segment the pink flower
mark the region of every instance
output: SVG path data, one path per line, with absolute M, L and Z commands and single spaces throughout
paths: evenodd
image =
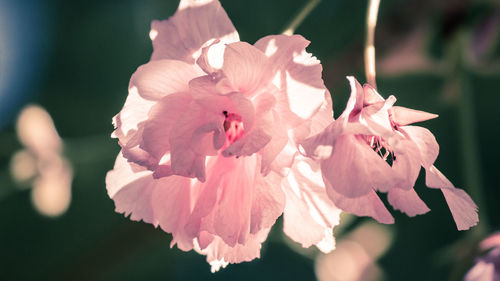
M 500 233 L 496 233 L 491 235 L 481 242 L 479 248 L 483 251 L 489 250 L 489 252 L 482 256 L 476 259 L 475 264 L 467 273 L 464 277 L 464 281 L 495 281 L 500 280 Z
M 238 35 L 218 0 L 182 0 L 175 15 L 165 21 L 153 21 L 150 34 L 154 49 L 150 62 L 138 68 L 131 78 L 128 97 L 123 108 L 113 121 L 116 129 L 112 135 L 118 139 L 122 150 L 116 161 L 114 169 L 107 174 L 106 182 L 109 196 L 115 201 L 116 211 L 130 216 L 131 220 L 142 220 L 160 227 L 173 235 L 172 244 L 186 251 L 193 249 L 205 255 L 215 271 L 228 264 L 251 260 L 260 256 L 260 248 L 275 220 L 284 212 L 285 232 L 294 240 L 306 247 L 316 245 L 326 252 L 334 248 L 332 229 L 338 222 L 339 210 L 329 201 L 317 166 L 298 154 L 298 143 L 324 129 L 332 117 L 331 100 L 321 78 L 322 69 L 318 60 L 304 50 L 309 42 L 300 36 L 267 36 L 252 45 L 239 41 Z
M 413 188 L 422 166 L 426 171 L 426 185 L 431 188 L 439 188 L 443 193 L 459 230 L 464 230 L 473 226 L 478 222 L 477 207 L 469 196 L 462 190 L 455 187 L 433 164 L 438 155 L 439 147 L 432 133 L 423 127 L 408 125 L 437 117 L 436 115 L 393 105 L 397 99 L 392 96 L 385 100 L 369 85 L 361 86 L 354 77 L 348 77 L 351 87 L 351 95 L 345 110 L 339 118 L 331 123 L 323 132 L 305 141 L 302 146 L 310 156 L 320 160 L 321 168 L 329 197 L 337 207 L 360 216 L 370 216 L 382 223 L 394 223 L 393 218 L 377 195 L 376 191 L 387 192 L 390 205 L 410 216 L 427 213 L 429 209 L 419 197 Z

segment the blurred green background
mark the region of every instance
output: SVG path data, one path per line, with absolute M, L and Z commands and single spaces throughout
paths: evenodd
M 111 119 L 121 108 L 126 98 L 129 78 L 136 68 L 149 60 L 152 50 L 148 35 L 151 19 L 165 19 L 174 13 L 178 4 L 178 0 L 72 0 L 0 0 L 0 280 L 317 280 L 460 280 L 473 261 L 478 241 L 500 227 L 500 187 L 497 180 L 499 171 L 500 103 L 500 7 L 498 1 L 434 0 L 382 0 L 376 34 L 378 89 L 383 96 L 396 95 L 399 105 L 440 114 L 439 118 L 422 124 L 435 134 L 441 148 L 436 165 L 457 187 L 464 188 L 480 207 L 480 226 L 462 233 L 457 230 L 442 194 L 437 190 L 426 189 L 421 173 L 415 188 L 432 211 L 412 219 L 394 210 L 396 225 L 365 228 L 372 219 L 345 217 L 342 226 L 334 230 L 339 245 L 344 241 L 354 241 L 356 230 L 365 229 L 359 245 L 381 245 L 376 238 L 382 235 L 386 244 L 369 262 L 379 264 L 375 274 L 370 270 L 356 279 L 342 279 L 341 273 L 314 249 L 302 250 L 283 236 L 279 220 L 264 245 L 260 259 L 228 267 L 213 275 L 203 256 L 169 248 L 171 236 L 148 224 L 133 222 L 114 212 L 114 203 L 107 196 L 104 179 L 119 151 L 117 140 L 109 138 L 112 131 Z M 16 134 L 15 120 L 24 105 L 37 103 L 48 111 L 64 143 L 63 153 L 72 166 L 71 202 L 66 212 L 56 217 L 46 217 L 32 204 L 30 182 L 16 180 L 12 175 L 13 155 L 23 147 Z M 322 60 L 324 81 L 333 96 L 335 117 L 342 112 L 350 92 L 345 75 L 354 75 L 363 82 L 363 42 L 367 1 L 323 0 L 296 31 L 312 42 L 307 50 Z M 264 0 L 242 1 L 220 0 L 243 40 L 252 43 L 264 36 L 279 33 L 307 1 L 291 0 Z

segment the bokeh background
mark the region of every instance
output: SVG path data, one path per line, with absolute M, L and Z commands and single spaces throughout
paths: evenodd
M 112 131 L 111 118 L 121 109 L 127 94 L 128 80 L 137 67 L 147 62 L 152 50 L 148 34 L 151 20 L 166 18 L 175 13 L 178 0 L 0 0 L 0 280 L 353 280 L 460 280 L 478 254 L 477 243 L 490 233 L 500 229 L 499 141 L 500 133 L 500 5 L 498 1 L 436 0 L 382 0 L 376 34 L 378 87 L 383 96 L 395 94 L 399 105 L 436 113 L 441 116 L 423 124 L 435 134 L 441 148 L 436 165 L 456 186 L 464 188 L 480 207 L 480 225 L 463 233 L 457 230 L 442 194 L 437 190 L 427 189 L 421 176 L 415 187 L 432 212 L 412 219 L 394 210 L 396 224 L 388 226 L 377 224 L 373 220 L 343 215 L 342 225 L 334 230 L 338 249 L 329 255 L 321 255 L 314 249 L 303 249 L 283 236 L 279 220 L 263 247 L 261 258 L 248 263 L 233 265 L 213 275 L 203 256 L 169 248 L 171 236 L 148 224 L 131 221 L 114 212 L 114 203 L 107 196 L 104 179 L 119 151 L 116 140 L 109 138 Z M 341 113 L 350 92 L 345 75 L 354 75 L 363 82 L 363 43 L 367 1 L 323 0 L 296 31 L 312 42 L 308 50 L 321 60 L 324 68 L 323 77 L 333 96 L 335 116 Z M 220 0 L 244 41 L 252 43 L 266 35 L 280 33 L 306 2 L 298 0 L 264 0 L 242 1 Z

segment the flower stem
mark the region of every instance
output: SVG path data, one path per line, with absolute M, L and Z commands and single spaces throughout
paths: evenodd
M 369 84 L 376 89 L 376 83 L 375 76 L 376 78 L 375 57 L 375 48 L 374 46 L 375 30 L 377 19 L 380 0 L 369 0 L 367 12 L 366 22 L 367 26 L 365 42 L 364 56 L 365 64 L 365 70 L 367 82 Z
M 322 0 L 309 0 L 306 4 L 295 17 L 291 20 L 282 33 L 282 34 L 287 35 L 292 35 L 298 27 L 303 21 L 310 13 L 321 1 Z

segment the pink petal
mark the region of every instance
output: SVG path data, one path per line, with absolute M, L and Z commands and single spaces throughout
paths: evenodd
M 224 53 L 226 44 L 216 41 L 208 46 L 203 48 L 200 56 L 196 62 L 199 67 L 207 74 L 216 74 L 222 67 L 224 60 Z
M 189 214 L 190 199 L 189 194 L 189 179 L 174 176 L 157 180 L 153 179 L 151 172 L 142 170 L 139 166 L 129 162 L 119 153 L 114 168 L 106 175 L 106 184 L 109 196 L 114 200 L 117 212 L 122 213 L 126 216 L 130 215 L 130 219 L 135 220 L 142 220 L 156 226 L 160 225 L 164 231 L 172 233 L 174 238 L 172 244 L 178 243 L 179 248 L 187 251 L 193 248 L 192 241 L 183 231 L 184 222 Z
M 171 149 L 171 155 L 172 169 L 175 174 L 190 177 L 196 177 L 201 181 L 205 181 L 205 156 L 208 154 L 201 154 L 199 153 L 202 148 L 191 147 L 193 143 L 197 142 L 192 140 L 196 130 L 208 123 L 217 122 L 217 120 L 222 123 L 222 113 L 216 114 L 208 112 L 198 103 L 191 103 L 184 112 L 178 119 L 174 126 L 172 127 L 169 140 Z M 204 142 L 207 145 L 206 150 L 211 149 L 215 146 L 213 143 L 209 144 Z
M 141 147 L 155 157 L 155 158 L 160 159 L 166 152 L 170 150 L 170 144 L 169 139 L 172 129 L 187 108 L 192 99 L 187 93 L 176 93 L 165 97 L 155 104 L 149 113 L 149 118 L 145 123 L 143 137 L 143 142 Z
M 226 136 L 224 131 L 223 122 L 223 117 L 215 119 L 211 122 L 208 122 L 199 127 L 193 132 L 190 144 L 191 149 L 196 153 L 202 155 L 209 155 L 213 156 L 217 155 L 218 151 L 224 144 L 226 140 Z
M 313 136 L 306 139 L 300 143 L 301 150 L 306 155 L 314 159 L 323 159 L 330 158 L 337 140 L 341 135 L 343 131 L 343 121 L 345 120 L 339 118 L 333 122 L 321 132 Z
M 373 189 L 365 195 L 359 197 L 353 198 L 346 197 L 339 193 L 335 191 L 327 180 L 325 180 L 326 190 L 329 197 L 337 207 L 344 211 L 352 213 L 358 216 L 368 216 L 373 218 L 379 222 L 386 224 L 390 224 L 394 223 L 394 219 Z
M 122 147 L 122 153 L 125 158 L 130 162 L 132 162 L 150 170 L 154 170 L 158 164 L 159 160 L 154 157 L 149 153 L 141 148 L 137 145 L 129 147 L 129 146 Z
M 476 204 L 475 204 L 467 193 L 461 189 L 453 188 L 443 188 L 442 191 L 455 221 L 457 226 L 458 230 L 466 230 L 477 224 L 479 220 L 478 217 Z
M 401 126 L 400 130 L 407 134 L 410 139 L 417 145 L 421 156 L 421 163 L 424 168 L 429 168 L 435 161 L 439 153 L 439 145 L 436 140 L 433 134 L 427 129 L 422 127 L 414 126 Z
M 265 177 L 262 177 L 256 174 L 255 185 L 255 190 L 253 198 L 251 213 L 250 232 L 252 235 L 264 229 L 268 229 L 275 223 L 277 218 L 282 214 L 285 206 L 285 195 L 281 188 L 281 176 L 274 173 L 271 173 Z
M 500 276 L 500 273 L 497 273 L 494 263 L 487 262 L 482 260 L 480 260 L 470 269 L 464 277 L 464 281 L 495 281 L 499 280 Z
M 153 44 L 154 49 L 151 60 L 167 59 L 171 59 L 184 61 L 192 65 L 201 53 L 201 48 L 210 44 L 210 41 L 217 39 L 224 43 L 230 43 L 239 41 L 239 36 L 223 8 L 217 0 L 205 0 L 201 1 L 191 0 L 182 0 L 176 13 L 167 20 L 159 21 L 153 21 L 150 34 Z
M 254 45 L 263 52 L 270 58 L 272 73 L 278 73 L 273 81 L 276 87 L 286 93 L 287 104 L 291 112 L 301 119 L 306 120 L 310 118 L 321 108 L 330 102 L 330 96 L 324 94 L 328 92 L 325 87 L 321 76 L 322 68 L 320 62 L 304 49 L 311 43 L 301 36 L 297 35 L 290 36 L 284 35 L 273 35 L 262 38 Z M 333 115 L 330 107 L 330 117 Z
M 270 189 L 268 185 L 262 181 L 259 168 L 260 159 L 255 155 L 249 157 L 229 158 L 219 156 L 210 159 L 207 168 L 209 175 L 206 182 L 196 184 L 194 188 L 199 190 L 200 194 L 185 229 L 190 234 L 198 237 L 201 232 L 206 231 L 221 238 L 228 246 L 233 247 L 238 244 L 245 244 L 251 238 L 252 234 L 260 231 L 259 227 L 265 227 L 272 224 L 275 219 L 281 214 L 281 207 L 279 191 Z M 260 220 L 255 217 L 260 214 L 264 216 Z M 272 203 L 268 205 L 261 204 L 266 201 Z M 267 194 L 258 194 L 262 192 L 270 192 Z M 257 202 L 256 200 L 267 200 Z
M 379 190 L 386 192 L 396 186 L 398 188 L 407 190 L 411 190 L 414 186 L 420 172 L 421 168 L 421 154 L 417 145 L 413 142 L 409 140 L 402 140 L 399 145 L 403 148 L 401 153 L 399 152 L 394 152 L 392 168 L 393 173 L 395 181 L 393 186 L 388 186 L 385 188 L 379 188 Z
M 426 168 L 426 184 L 428 187 L 435 188 L 454 188 L 454 185 L 438 170 L 435 166 L 431 166 L 428 168 Z
M 272 139 L 267 143 L 261 151 L 262 156 L 261 171 L 264 175 L 268 173 L 271 169 L 271 165 L 276 158 L 281 153 L 288 142 L 288 136 L 286 131 L 284 127 L 279 125 L 283 124 L 279 118 L 278 114 L 272 114 L 273 119 L 271 122 L 276 125 L 274 126 L 274 130 L 272 135 Z
M 157 61 L 152 61 L 138 68 L 131 78 L 129 88 L 136 87 L 141 97 L 150 100 L 158 100 L 173 93 L 180 92 L 187 92 L 189 89 L 188 84 L 191 79 L 206 74 L 197 67 L 186 63 L 182 61 L 172 60 L 159 60 Z
M 364 98 L 363 103 L 365 106 L 384 101 L 384 98 L 378 93 L 376 89 L 374 89 L 371 85 L 367 84 L 364 84 L 363 87 L 364 94 Z
M 250 230 L 250 223 L 252 204 L 252 198 L 255 192 L 254 179 L 256 173 L 257 161 L 256 157 L 246 157 L 241 159 L 231 158 L 227 159 L 232 161 L 227 162 L 220 166 L 214 167 L 214 169 L 223 169 L 230 170 L 231 165 L 234 170 L 223 179 L 221 191 L 213 223 L 215 232 L 219 236 L 231 247 L 237 244 L 244 244 L 247 240 Z
M 272 78 L 272 72 L 267 57 L 260 50 L 245 42 L 238 42 L 227 45 L 224 54 L 224 61 L 222 69 L 233 91 L 242 93 L 248 96 L 252 96 L 257 91 L 264 89 Z
M 113 119 L 115 130 L 111 136 L 119 139 L 119 143 L 123 150 L 123 154 L 128 160 L 152 169 L 154 168 L 158 160 L 138 146 L 141 144 L 144 127 L 144 124 L 148 117 L 148 112 L 154 103 L 140 97 L 137 91 L 136 87 L 129 89 L 129 94 L 123 108 Z
M 122 146 L 126 145 L 130 139 L 132 139 L 140 129 L 142 127 L 141 123 L 148 119 L 148 113 L 151 108 L 154 104 L 152 101 L 146 100 L 139 96 L 137 89 L 134 87 L 129 89 L 129 93 L 124 105 L 122 109 L 113 119 L 113 123 L 115 130 L 111 136 L 118 138 Z
M 364 96 L 364 92 L 363 88 L 359 82 L 357 81 L 355 77 L 351 76 L 347 76 L 346 78 L 347 78 L 350 84 L 351 91 L 350 96 L 345 109 L 341 116 L 345 116 L 346 117 L 350 116 L 352 111 L 355 111 L 352 113 L 356 114 L 362 110 L 363 106 Z M 347 118 L 346 121 L 344 122 L 347 122 Z
M 333 227 L 339 224 L 339 217 L 341 210 L 335 207 L 328 197 L 324 185 L 319 167 L 316 163 L 309 159 L 299 156 L 283 185 L 286 195 L 286 206 L 284 212 L 284 232 L 293 240 L 299 243 L 306 248 L 316 244 L 323 252 L 328 252 L 334 249 L 335 243 L 332 231 Z
M 373 135 L 383 137 L 389 144 L 395 140 L 400 138 L 394 131 L 391 124 L 388 113 L 393 104 L 396 102 L 396 98 L 394 96 L 390 96 L 387 100 L 370 105 L 367 106 L 362 109 L 359 122 L 363 125 L 370 131 L 369 135 Z
M 399 188 L 393 188 L 388 191 L 388 200 L 390 204 L 395 208 L 393 209 L 399 210 L 405 213 L 411 217 L 422 214 L 426 213 L 430 210 L 424 202 L 420 198 L 413 188 L 408 190 L 404 190 Z
M 500 247 L 500 232 L 497 232 L 490 235 L 482 241 L 481 242 L 479 246 L 480 249 L 483 250 L 487 250 L 494 247 Z
M 252 131 L 233 143 L 222 152 L 223 155 L 227 157 L 234 156 L 238 157 L 243 156 L 249 156 L 257 152 L 267 145 L 270 141 L 272 137 L 265 129 L 261 128 L 256 128 L 252 130 Z
M 374 188 L 388 185 L 393 186 L 389 175 L 391 175 L 391 167 L 375 153 L 366 142 L 352 135 L 341 135 L 336 141 L 332 156 L 328 159 L 321 161 L 321 168 L 324 178 L 331 184 L 332 188 L 344 196 L 351 198 L 356 198 L 370 193 Z
M 426 170 L 426 185 L 429 187 L 441 189 L 457 226 L 458 230 L 466 230 L 475 225 L 479 222 L 477 211 L 477 206 L 466 192 L 460 189 L 454 187 L 450 181 L 438 170 L 433 166 L 432 166 Z
M 228 245 L 220 238 L 216 236 L 212 236 L 204 231 L 204 235 L 211 236 L 211 242 L 204 248 L 195 248 L 199 253 L 207 256 L 207 262 L 209 262 L 211 266 L 211 271 L 215 272 L 222 268 L 226 267 L 230 263 L 238 263 L 255 259 L 260 257 L 260 252 L 262 244 L 266 239 L 270 229 L 263 229 L 255 234 L 250 235 L 246 243 L 242 244 L 238 244 L 233 247 Z
M 392 119 L 397 125 L 402 126 L 407 125 L 413 123 L 425 121 L 431 119 L 438 117 L 438 115 L 429 113 L 423 111 L 415 110 L 403 107 L 398 106 L 394 106 L 391 111 Z

